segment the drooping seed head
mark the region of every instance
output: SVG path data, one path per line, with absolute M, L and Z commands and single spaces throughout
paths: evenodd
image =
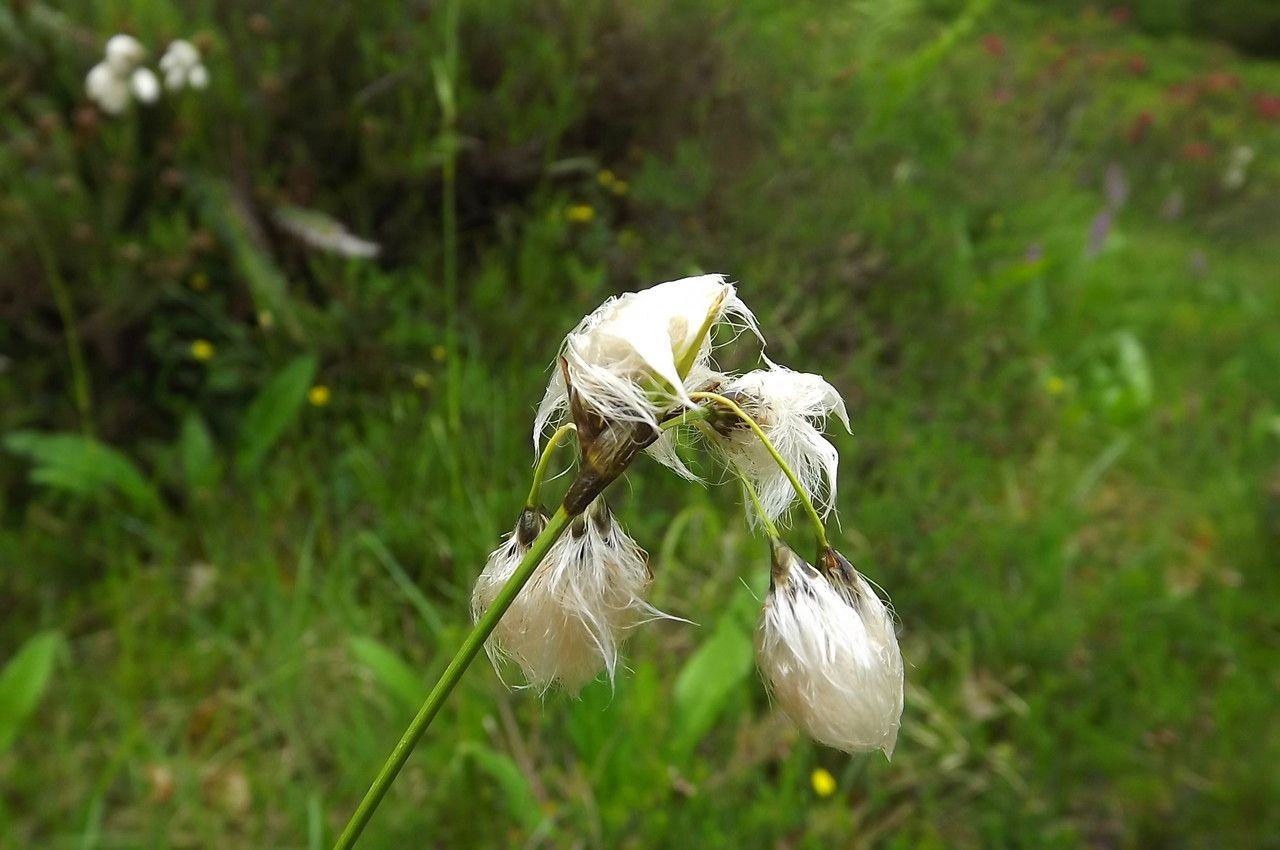
M 756 634 L 757 665 L 774 700 L 793 721 L 818 742 L 850 753 L 881 750 L 891 757 L 896 741 L 903 704 L 903 667 L 891 613 L 866 580 L 839 554 L 829 549 L 820 560 L 821 570 L 807 563 L 783 543 L 774 540 L 770 589 Z
M 619 644 L 628 632 L 640 623 L 665 616 L 642 599 L 651 581 L 647 555 L 623 530 L 602 498 L 597 500 L 571 524 L 569 530 L 556 542 L 499 623 L 485 647 L 497 667 L 504 658 L 518 663 L 529 685 L 542 691 L 556 685 L 573 694 L 604 671 L 612 679 L 617 665 Z M 496 595 L 489 574 L 510 576 L 528 547 L 509 549 L 513 540 L 520 547 L 519 529 L 490 558 L 473 597 L 473 616 L 478 618 Z

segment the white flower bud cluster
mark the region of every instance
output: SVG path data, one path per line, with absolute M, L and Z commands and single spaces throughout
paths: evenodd
M 191 42 L 181 39 L 171 42 L 158 64 L 164 76 L 165 88 L 174 93 L 186 87 L 201 90 L 207 87 L 209 79 L 207 70 L 203 64 L 199 51 Z
M 519 665 L 529 685 L 544 691 L 555 684 L 573 693 L 603 672 L 614 677 L 620 642 L 638 623 L 664 616 L 643 599 L 651 578 L 644 551 L 622 531 L 600 495 L 643 447 L 656 460 L 691 478 L 671 439 L 677 428 L 697 428 L 726 467 L 743 480 L 755 510 L 754 523 L 768 532 L 773 550 L 772 581 L 757 631 L 757 663 L 774 702 L 816 741 L 850 752 L 894 751 L 903 705 L 903 667 L 892 613 L 867 580 L 827 543 L 823 519 L 835 510 L 838 452 L 822 433 L 830 416 L 849 429 L 848 413 L 839 392 L 821 376 L 795 372 L 763 358 L 765 367 L 737 375 L 721 373 L 713 357 L 717 326 L 728 326 L 734 339 L 748 331 L 764 345 L 756 319 L 722 275 L 704 275 L 669 282 L 608 300 L 580 322 L 562 343 L 558 368 L 535 414 L 535 448 L 549 429 L 572 417 L 581 448 L 578 474 L 565 496 L 561 515 L 580 513 L 539 564 L 525 563 L 533 538 L 526 515 L 510 538 L 490 556 L 473 594 L 473 615 L 479 622 L 516 572 L 529 578 L 491 634 L 486 648 L 496 666 L 507 659 Z M 819 542 L 818 566 L 811 566 L 780 541 L 776 524 L 798 500 L 815 525 Z
M 85 79 L 86 93 L 104 112 L 114 115 L 120 114 L 126 109 L 133 98 L 145 104 L 153 103 L 159 97 L 159 83 L 155 73 L 141 64 L 147 52 L 138 40 L 126 34 L 117 34 L 107 41 L 104 52 L 104 59 L 89 71 Z
M 111 115 L 121 115 L 134 99 L 145 105 L 153 104 L 159 99 L 161 92 L 160 80 L 154 71 L 142 64 L 148 52 L 137 39 L 127 34 L 118 34 L 111 37 L 105 45 L 103 60 L 91 68 L 85 79 L 86 95 L 104 112 Z M 198 50 L 187 41 L 177 40 L 172 43 L 160 62 L 160 67 L 165 76 L 165 87 L 171 91 L 176 91 L 187 85 L 201 90 L 208 84 L 208 73 L 201 62 Z

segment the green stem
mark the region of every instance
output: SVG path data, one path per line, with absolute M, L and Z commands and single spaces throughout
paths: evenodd
M 334 845 L 334 850 L 350 850 L 357 840 L 415 747 L 500 620 L 554 543 L 566 529 L 571 518 L 562 506 L 548 521 L 492 604 L 476 624 L 441 675 L 431 692 L 384 764 Z
M 795 473 L 782 457 L 759 424 L 736 403 L 723 395 L 711 392 L 694 392 L 689 395 L 694 400 L 703 399 L 711 401 L 730 411 L 748 425 L 789 480 L 798 498 L 813 524 L 820 546 L 824 548 L 829 546 L 824 523 Z
M 47 282 L 54 298 L 56 308 L 63 326 L 63 333 L 71 370 L 74 400 L 83 433 L 91 438 L 94 432 L 90 386 L 77 328 L 72 299 L 58 268 L 57 261 L 41 229 L 33 223 L 29 228 L 33 243 L 45 269 Z
M 754 507 L 762 525 L 771 537 L 781 539 L 781 534 L 776 526 L 768 516 L 759 497 L 758 493 L 738 464 L 729 460 L 729 466 L 739 480 L 749 501 Z M 698 427 L 710 438 L 714 439 L 715 433 L 711 427 L 703 422 L 699 422 Z
M 539 503 L 540 493 L 547 466 L 554 451 L 565 435 L 576 430 L 576 425 L 572 423 L 566 423 L 558 428 L 546 444 L 536 465 L 533 479 L 526 503 L 527 508 L 536 509 Z
M 734 470 L 751 502 L 756 510 L 761 523 L 769 535 L 774 538 L 781 539 L 781 535 L 777 527 L 769 518 L 754 487 L 738 467 L 734 464 Z
M 449 422 L 455 430 L 461 429 L 461 359 L 459 350 L 458 283 L 458 236 L 456 195 L 457 157 L 458 33 L 460 3 L 450 0 L 445 7 L 445 59 L 436 69 L 437 93 L 442 115 L 441 137 L 444 143 L 441 171 L 442 186 L 441 205 L 443 272 L 446 307 L 446 335 L 448 387 L 447 406 Z

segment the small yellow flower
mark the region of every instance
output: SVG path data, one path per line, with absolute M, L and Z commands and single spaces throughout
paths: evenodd
M 629 184 L 627 181 L 618 179 L 612 182 L 612 184 L 607 188 L 614 194 L 618 196 L 623 196 L 627 194 L 629 190 Z
M 598 172 L 597 179 L 598 183 L 606 189 L 610 189 L 617 179 L 616 175 L 609 169 L 603 169 Z
M 1045 382 L 1045 390 L 1052 396 L 1060 396 L 1064 394 L 1066 390 L 1066 384 L 1063 378 L 1056 375 L 1052 375 L 1047 378 Z
M 331 397 L 331 391 L 326 385 L 318 384 L 310 388 L 307 397 L 310 404 L 316 407 L 322 407 L 329 404 Z
M 587 204 L 577 204 L 569 207 L 565 213 L 567 219 L 572 222 L 577 223 L 586 223 L 592 221 L 595 215 L 595 211 L 593 207 Z
M 216 349 L 213 343 L 205 339 L 197 339 L 192 342 L 189 350 L 192 357 L 196 360 L 202 362 L 206 362 L 212 359 L 216 353 Z
M 271 329 L 274 325 L 274 317 L 271 311 L 267 310 L 263 310 L 258 313 L 257 319 L 259 326 L 265 330 Z
M 437 344 L 431 350 L 431 357 L 437 362 L 443 362 L 447 359 L 448 352 L 445 346 Z
M 197 272 L 190 277 L 189 284 L 191 289 L 197 292 L 205 292 L 209 287 L 209 281 L 207 276 L 202 272 Z
M 811 775 L 811 782 L 814 792 L 820 797 L 828 797 L 835 793 L 837 789 L 837 782 L 834 776 L 830 772 L 823 768 L 816 768 Z
M 419 389 L 425 390 L 430 388 L 434 382 L 434 378 L 430 373 L 423 370 L 416 370 L 412 376 L 412 383 Z

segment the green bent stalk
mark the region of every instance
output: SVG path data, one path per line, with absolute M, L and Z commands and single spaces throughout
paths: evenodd
M 576 425 L 572 423 L 566 423 L 558 428 L 547 442 L 536 465 L 532 483 L 526 502 L 526 508 L 537 509 L 539 502 L 541 487 L 545 476 L 546 468 L 554 451 L 566 434 L 576 431 Z

